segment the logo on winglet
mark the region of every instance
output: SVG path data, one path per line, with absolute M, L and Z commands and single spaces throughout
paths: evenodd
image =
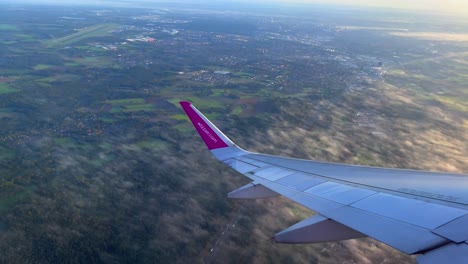
M 204 133 L 215 143 L 217 143 L 217 139 L 206 129 L 204 125 L 199 122 L 197 124 Z

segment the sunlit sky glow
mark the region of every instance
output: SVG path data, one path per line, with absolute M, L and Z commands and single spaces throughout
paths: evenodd
M 403 9 L 437 11 L 449 13 L 455 13 L 468 14 L 468 0 L 350 0 L 283 0 L 276 0 L 276 2 L 291 3 L 317 3 L 326 4 L 349 5 L 363 6 L 382 7 L 396 8 Z M 269 2 L 271 1 L 265 0 L 260 0 L 265 2 Z

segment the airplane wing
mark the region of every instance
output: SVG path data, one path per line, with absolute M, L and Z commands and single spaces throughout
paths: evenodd
M 369 236 L 401 251 L 407 254 L 419 254 L 417 261 L 424 264 L 431 263 L 468 263 L 468 175 L 464 174 L 443 173 L 413 170 L 384 168 L 341 164 L 289 158 L 249 152 L 238 147 L 189 102 L 179 102 L 212 154 L 219 160 L 252 180 L 252 182 L 228 194 L 229 198 L 251 199 L 272 197 L 282 195 L 318 213 L 276 234 L 274 240 L 280 243 L 313 243 L 333 241 Z

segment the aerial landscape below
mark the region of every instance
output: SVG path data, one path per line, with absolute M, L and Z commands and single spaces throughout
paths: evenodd
M 190 101 L 240 146 L 258 152 L 331 162 L 459 173 L 468 173 L 468 17 L 403 10 L 365 7 L 352 8 L 335 5 L 300 5 L 272 3 L 218 4 L 155 3 L 145 2 L 138 5 L 122 1 L 89 5 L 2 1 L 0 6 L 0 263 L 408 263 L 414 263 L 415 259 L 371 238 L 307 245 L 284 245 L 271 242 L 272 235 L 312 215 L 311 211 L 284 198 L 247 201 L 227 199 L 227 193 L 249 182 L 216 162 L 200 140 L 179 105 L 179 101 Z

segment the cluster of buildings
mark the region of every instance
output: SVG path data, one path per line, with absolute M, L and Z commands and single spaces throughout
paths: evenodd
M 209 83 L 224 84 L 228 83 L 231 79 L 229 71 L 225 71 L 221 70 L 212 72 L 211 71 L 203 70 L 199 70 L 201 71 L 196 71 L 187 73 L 185 74 L 187 78 L 187 79 L 195 81 L 204 82 Z
M 151 37 L 144 36 L 140 36 L 135 38 L 130 38 L 126 39 L 126 41 L 133 42 L 153 42 L 157 39 L 155 39 Z

